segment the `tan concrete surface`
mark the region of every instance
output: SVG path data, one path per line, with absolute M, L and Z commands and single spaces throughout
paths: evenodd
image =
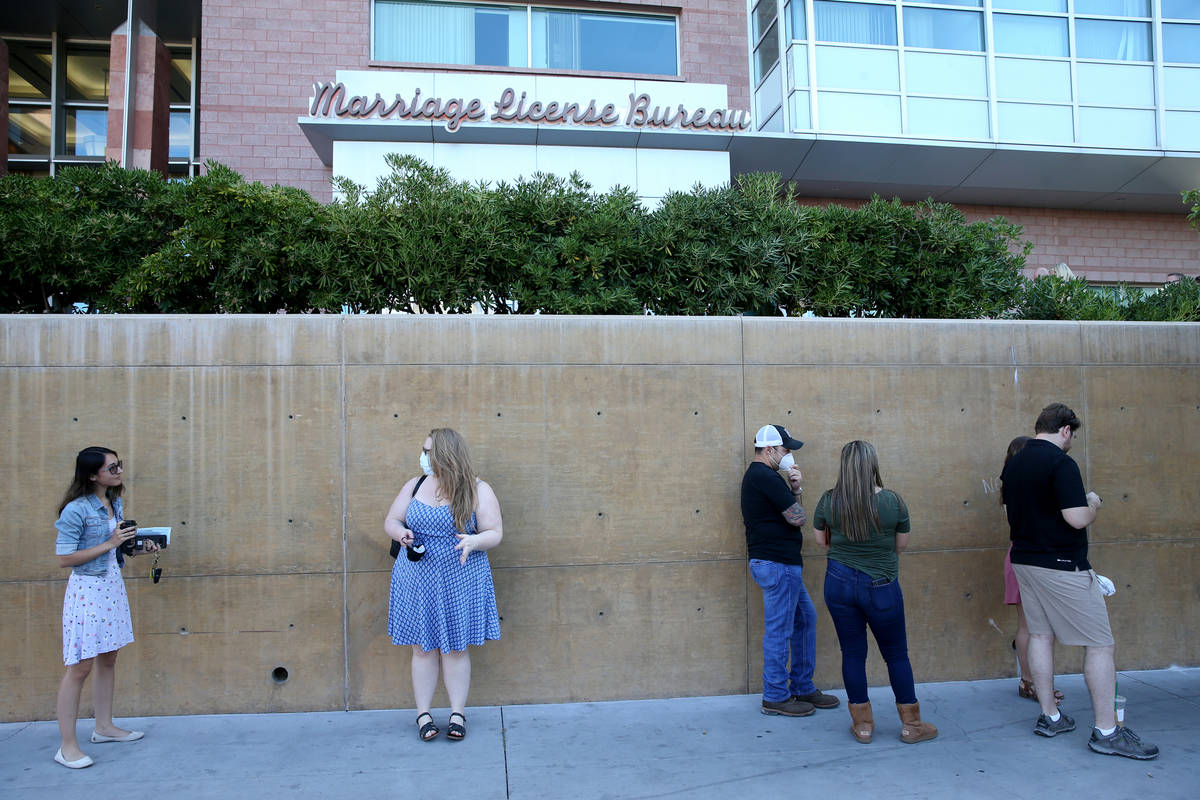
M 0 601 L 11 611 L 0 631 L 0 720 L 50 719 L 61 669 L 59 617 L 66 574 L 52 558 L 53 519 L 77 449 L 99 442 L 115 448 L 129 464 L 128 514 L 144 524 L 172 524 L 176 541 L 162 560 L 167 578 L 153 586 L 136 560 L 126 572 L 137 641 L 120 655 L 118 713 L 140 715 L 411 706 L 408 654 L 385 636 L 389 560 L 380 522 L 403 482 L 416 473 L 420 444 L 430 427 L 449 424 L 467 435 L 479 473 L 496 489 L 505 515 L 505 542 L 491 553 L 505 638 L 473 650 L 472 705 L 755 692 L 761 668 L 761 599 L 747 569 L 737 492 L 755 428 L 770 421 L 785 424 L 807 444 L 798 454 L 810 510 L 836 477 L 838 451 L 851 438 L 867 438 L 878 447 L 884 481 L 907 499 L 913 519 L 913 543 L 901 562 L 913 663 L 919 682 L 1013 675 L 1013 611 L 1003 605 L 1001 567 L 1007 536 L 996 483 L 1005 446 L 1053 399 L 1073 404 L 1086 424 L 1072 454 L 1106 504 L 1092 530 L 1094 561 L 1121 589 L 1110 602 L 1121 670 L 1198 664 L 1195 472 L 1200 443 L 1200 325 L 852 320 L 494 317 L 392 317 L 271 316 L 225 317 L 0 317 L 0 477 L 12 487 L 1 518 Z M 840 655 L 821 595 L 825 558 L 808 544 L 806 578 L 819 618 L 817 684 L 840 686 Z M 1080 669 L 1078 650 L 1061 650 L 1060 671 Z M 877 655 L 870 664 L 872 682 L 886 681 Z M 277 666 L 289 670 L 285 683 L 271 680 Z

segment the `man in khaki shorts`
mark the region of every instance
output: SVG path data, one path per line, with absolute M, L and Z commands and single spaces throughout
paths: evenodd
M 1044 407 L 1035 424 L 1035 438 L 1009 460 L 1001 474 L 1003 498 L 1010 526 L 1012 545 L 1011 557 L 1030 634 L 1029 664 L 1041 710 L 1033 732 L 1048 738 L 1075 730 L 1075 721 L 1056 708 L 1053 683 L 1053 648 L 1055 637 L 1063 644 L 1085 647 L 1084 676 L 1092 701 L 1095 724 L 1087 745 L 1095 752 L 1147 760 L 1158 756 L 1158 747 L 1144 742 L 1128 728 L 1117 726 L 1114 709 L 1115 684 L 1114 643 L 1101 586 L 1087 558 L 1087 526 L 1095 520 L 1102 501 L 1095 492 L 1085 492 L 1077 463 L 1067 454 L 1082 423 L 1071 408 L 1058 402 Z

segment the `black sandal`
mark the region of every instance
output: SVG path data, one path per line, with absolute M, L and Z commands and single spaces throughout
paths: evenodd
M 419 736 L 423 742 L 427 742 L 437 737 L 440 733 L 440 729 L 436 727 L 431 714 L 428 712 L 423 712 L 415 719 L 419 727 Z M 422 725 L 420 720 L 425 717 L 429 717 L 429 721 Z
M 465 724 L 466 720 L 464 714 L 457 712 L 453 712 L 450 716 L 448 724 L 447 737 L 453 741 L 460 741 L 464 739 L 466 735 L 466 731 Z M 459 717 L 463 724 L 453 722 L 455 717 Z

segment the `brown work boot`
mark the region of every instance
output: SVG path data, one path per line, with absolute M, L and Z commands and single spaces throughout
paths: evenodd
M 786 700 L 777 702 L 763 700 L 762 704 L 761 713 L 765 715 L 779 715 L 797 717 L 812 715 L 816 710 L 811 703 L 799 700 L 795 697 L 791 697 Z
M 840 704 L 840 700 L 835 696 L 823 693 L 819 690 L 814 689 L 814 691 L 807 695 L 793 695 L 793 699 L 812 704 L 815 708 L 822 709 L 837 708 Z
M 901 735 L 901 741 L 905 743 L 917 743 L 935 738 L 938 734 L 938 730 L 933 724 L 921 721 L 919 702 L 908 704 L 896 704 L 902 724 Z
M 871 743 L 874 727 L 873 713 L 871 703 L 847 703 L 852 720 L 851 731 L 855 739 L 861 743 Z

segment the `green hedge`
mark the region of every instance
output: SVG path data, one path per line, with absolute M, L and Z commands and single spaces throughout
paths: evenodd
M 205 176 L 171 184 L 148 172 L 124 170 L 111 163 L 99 169 L 64 168 L 56 178 L 0 177 L 0 267 L 7 277 L 0 291 L 0 312 L 73 311 L 166 313 L 377 312 L 385 310 L 462 313 L 481 308 L 488 313 L 726 315 L 743 314 L 957 318 L 1098 319 L 1196 319 L 1199 304 L 1184 286 L 1169 286 L 1152 297 L 1091 292 L 1083 282 L 1019 276 L 1030 248 L 1019 228 L 999 218 L 970 224 L 953 206 L 928 202 L 911 205 L 875 198 L 860 208 L 800 206 L 791 200 L 776 174 L 741 175 L 729 186 L 672 193 L 650 212 L 625 188 L 599 194 L 579 179 L 542 176 L 489 186 L 464 183 L 412 157 L 389 156 L 392 173 L 371 190 L 338 180 L 339 200 L 323 206 L 298 189 L 249 183 L 230 169 L 210 161 Z

